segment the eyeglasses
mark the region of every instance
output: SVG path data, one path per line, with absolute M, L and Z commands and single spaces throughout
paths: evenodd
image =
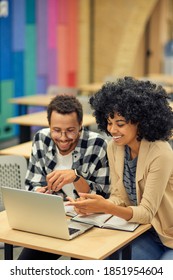
M 65 134 L 66 137 L 70 139 L 72 139 L 76 138 L 76 135 L 80 132 L 78 131 L 67 131 L 69 130 L 66 131 L 52 130 L 52 132 L 57 139 L 61 138 L 63 133 L 64 134 Z

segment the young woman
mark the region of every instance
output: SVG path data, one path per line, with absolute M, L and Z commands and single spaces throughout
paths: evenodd
M 112 140 L 108 143 L 108 156 L 110 168 L 111 186 L 111 193 L 108 200 L 98 195 L 90 194 L 79 194 L 85 199 L 77 201 L 71 200 L 71 204 L 75 206 L 78 212 L 83 213 L 103 212 L 112 214 L 125 219 L 130 222 L 136 222 L 142 224 L 151 223 L 152 229 L 143 234 L 132 243 L 132 259 L 173 259 L 173 150 L 167 141 L 172 134 L 173 122 L 173 113 L 168 101 L 168 97 L 165 91 L 161 86 L 157 86 L 148 81 L 139 81 L 129 77 L 120 79 L 115 83 L 106 83 L 95 95 L 90 98 L 90 103 L 93 109 L 99 129 L 112 136 Z

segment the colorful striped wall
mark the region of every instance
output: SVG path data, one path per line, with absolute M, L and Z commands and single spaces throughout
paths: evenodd
M 8 0 L 9 13 L 8 17 L 0 17 L 0 105 L 0 115 L 2 120 L 2 106 L 12 106 L 7 103 L 6 94 L 8 90 L 8 98 L 26 95 L 30 95 L 42 93 L 46 93 L 47 87 L 51 84 L 55 84 L 63 86 L 76 86 L 77 76 L 78 33 L 77 29 L 78 15 L 78 0 Z M 5 117 L 3 113 L 3 118 L 10 117 L 11 113 L 7 113 Z M 0 131 L 0 138 L 1 140 L 2 131 Z

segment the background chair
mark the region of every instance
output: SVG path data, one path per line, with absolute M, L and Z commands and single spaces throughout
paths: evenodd
M 103 80 L 104 83 L 109 82 L 116 82 L 118 78 L 117 76 L 113 75 L 106 75 Z
M 78 100 L 79 100 L 82 105 L 83 109 L 83 113 L 86 114 L 91 114 L 92 112 L 91 108 L 89 104 L 89 98 L 88 96 L 84 96 L 80 95 L 80 91 L 76 88 L 70 87 L 65 87 L 54 85 L 50 85 L 47 90 L 47 95 L 56 96 L 54 95 L 62 94 L 66 94 L 76 96 Z M 90 129 L 94 131 L 97 131 L 97 124 L 96 126 L 95 124 L 90 126 Z
M 25 177 L 27 169 L 27 161 L 24 156 L 10 155 L 4 155 L 0 156 L 0 186 L 5 186 L 13 188 L 24 189 L 25 183 Z M 4 210 L 4 206 L 3 204 L 1 192 L 0 193 L 0 211 Z
M 3 155 L 1 156 L 0 157 L 0 187 L 3 186 L 5 186 L 13 188 L 24 189 L 25 187 L 25 177 L 27 169 L 27 161 L 24 156 L 10 155 Z M 2 197 L 1 188 L 0 189 L 0 211 L 2 211 L 4 210 L 4 206 Z M 0 249 L 4 249 L 4 243 L 1 243 L 0 241 Z
M 47 90 L 47 95 L 54 96 L 60 94 L 66 94 L 76 96 L 78 100 L 79 100 L 82 105 L 83 109 L 83 113 L 86 114 L 92 114 L 92 111 L 89 102 L 89 98 L 88 96 L 84 96 L 80 95 L 80 91 L 76 88 L 72 87 L 65 87 L 54 85 L 50 85 Z M 90 126 L 90 130 L 95 131 L 96 131 L 97 133 L 98 129 L 96 124 L 94 124 Z
M 54 95 L 63 94 L 73 95 L 76 96 L 79 92 L 80 91 L 76 88 L 72 87 L 66 87 L 54 85 L 50 85 L 47 90 L 47 95 L 56 96 Z

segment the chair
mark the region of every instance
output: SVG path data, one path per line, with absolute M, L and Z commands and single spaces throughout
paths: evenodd
M 13 188 L 24 189 L 25 187 L 25 177 L 27 169 L 27 162 L 26 158 L 22 156 L 12 155 L 4 155 L 0 156 L 0 187 L 3 186 L 5 186 Z M 4 206 L 2 197 L 1 188 L 0 191 L 0 211 L 2 211 L 4 210 Z M 0 241 L 0 249 L 4 249 L 4 243 L 1 243 Z
M 109 82 L 116 82 L 118 78 L 117 76 L 113 75 L 108 75 L 104 77 L 103 81 L 104 83 Z
M 79 92 L 80 91 L 76 88 L 72 87 L 59 86 L 55 85 L 50 85 L 47 90 L 47 95 L 56 96 L 54 95 L 62 94 L 66 94 L 76 96 Z
M 76 96 L 78 100 L 79 100 L 82 105 L 83 109 L 83 113 L 86 114 L 91 114 L 92 112 L 91 108 L 89 104 L 89 100 L 88 96 L 83 96 L 79 94 L 79 90 L 77 88 L 69 87 L 64 87 L 53 85 L 48 86 L 47 95 L 56 96 L 54 95 L 62 94 L 66 94 Z M 94 125 L 90 126 L 90 129 L 94 131 L 97 131 L 97 126 L 96 124 L 92 124 Z

